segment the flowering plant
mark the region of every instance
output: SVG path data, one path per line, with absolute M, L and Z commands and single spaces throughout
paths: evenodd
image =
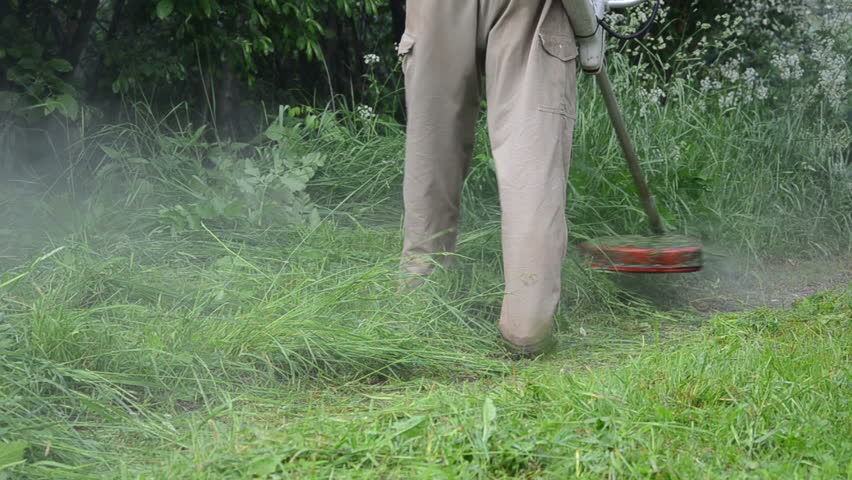
M 626 43 L 616 47 L 631 59 L 631 68 L 644 87 L 638 94 L 643 104 L 641 115 L 646 116 L 651 108 L 673 98 L 672 87 L 682 84 L 696 86 L 702 95 L 701 107 L 706 108 L 712 105 L 723 110 L 759 102 L 769 105 L 788 103 L 797 108 L 814 110 L 837 121 L 849 121 L 849 78 L 852 61 L 852 6 L 844 0 L 719 0 L 709 2 L 692 0 L 677 8 L 673 0 L 662 0 L 657 32 L 636 43 Z M 610 21 L 627 32 L 647 20 L 647 4 L 632 15 L 610 14 Z M 695 103 L 695 95 L 690 91 L 688 100 Z

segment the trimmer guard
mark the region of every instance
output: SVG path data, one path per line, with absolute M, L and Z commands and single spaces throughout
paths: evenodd
M 664 235 L 649 237 L 607 237 L 586 242 L 580 245 L 580 250 L 589 260 L 591 269 L 628 273 L 684 273 L 700 271 L 703 266 L 703 250 L 698 240 L 689 237 L 676 235 Z

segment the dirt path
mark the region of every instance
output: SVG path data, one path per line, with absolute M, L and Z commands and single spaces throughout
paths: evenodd
M 848 287 L 852 279 L 852 258 L 848 256 L 807 260 L 788 258 L 770 257 L 758 260 L 738 258 L 731 256 L 710 256 L 706 261 L 704 270 L 694 274 L 659 276 L 643 275 L 618 279 L 617 283 L 627 289 L 651 299 L 662 308 L 685 308 L 706 313 L 743 311 L 763 307 L 788 307 L 798 300 L 821 291 Z

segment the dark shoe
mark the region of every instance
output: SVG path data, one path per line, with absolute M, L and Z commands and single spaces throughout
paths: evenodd
M 550 338 L 536 344 L 528 345 L 516 345 L 510 342 L 501 336 L 504 345 L 510 357 L 515 360 L 526 359 L 535 359 L 554 350 L 558 342 L 554 334 L 549 337 Z
M 425 284 L 426 280 L 426 275 L 403 274 L 398 283 L 397 293 L 401 295 L 407 294 L 415 290 Z

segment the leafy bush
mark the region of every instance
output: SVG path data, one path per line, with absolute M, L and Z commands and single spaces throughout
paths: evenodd
M 155 188 L 151 180 L 167 187 L 153 199 L 160 204 L 158 217 L 160 222 L 176 231 L 200 229 L 203 222 L 253 226 L 306 224 L 315 225 L 319 222 L 319 214 L 307 191 L 308 183 L 325 163 L 325 155 L 318 152 L 306 152 L 301 141 L 307 124 L 287 113 L 295 109 L 282 107 L 277 118 L 255 144 L 231 143 L 207 143 L 202 140 L 204 128 L 193 130 L 187 128 L 169 132 L 160 125 L 153 139 L 147 137 L 151 132 L 127 126 L 110 128 L 104 137 L 113 137 L 112 141 L 102 143 L 100 147 L 107 156 L 95 174 L 103 182 L 124 178 L 131 190 L 152 194 Z
M 32 31 L 19 23 L 15 16 L 0 17 L 0 66 L 5 66 L 5 81 L 9 82 L 9 89 L 4 90 L 0 80 L 0 114 L 7 113 L 31 122 L 56 112 L 67 118 L 75 120 L 79 114 L 78 92 L 65 80 L 65 74 L 71 72 L 73 67 L 68 61 L 52 54 L 43 47 L 34 37 Z
M 284 225 L 308 223 L 314 227 L 320 220 L 319 213 L 306 192 L 307 184 L 317 170 L 324 162 L 324 155 L 316 153 L 292 157 L 281 151 L 280 145 L 258 148 L 258 152 L 266 166 L 249 158 L 235 160 L 231 155 L 223 155 L 212 169 L 201 175 L 194 176 L 191 183 L 187 185 L 194 201 L 163 208 L 160 212 L 161 221 L 177 230 L 199 229 L 204 221 L 237 220 L 260 226 L 270 224 Z

